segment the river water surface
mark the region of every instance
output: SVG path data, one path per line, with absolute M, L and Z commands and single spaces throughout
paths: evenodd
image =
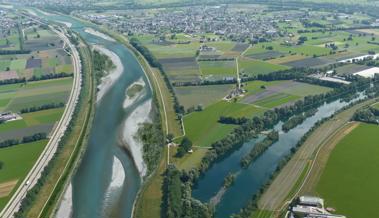
M 68 16 L 47 14 L 42 13 L 36 9 L 36 14 L 43 17 L 48 20 L 53 21 L 71 23 L 71 29 L 77 32 L 90 44 L 97 44 L 111 51 L 120 57 L 124 69 L 121 75 L 109 90 L 97 104 L 96 111 L 89 139 L 89 143 L 79 167 L 72 180 L 72 217 L 76 218 L 119 217 L 126 218 L 130 217 L 135 199 L 141 183 L 140 173 L 136 167 L 133 160 L 123 147 L 122 141 L 133 141 L 133 139 L 121 139 L 131 134 L 124 134 L 128 131 L 128 127 L 125 128 L 125 122 L 131 114 L 135 114 L 140 110 L 151 100 L 151 90 L 149 86 L 144 85 L 143 95 L 127 107 L 123 107 L 126 89 L 133 83 L 142 79 L 147 83 L 144 73 L 135 57 L 128 48 L 119 43 L 110 41 L 86 32 L 85 29 L 90 26 L 94 29 L 97 28 L 89 24 L 85 24 Z M 141 114 L 146 116 L 146 112 Z
M 295 147 L 300 138 L 314 126 L 316 122 L 332 115 L 338 110 L 351 102 L 340 102 L 340 100 L 324 104 L 318 108 L 318 112 L 315 115 L 308 118 L 300 125 L 285 133 L 281 129 L 282 123 L 277 124 L 274 128 L 279 131 L 279 140 L 275 143 L 246 169 L 242 169 L 239 164 L 242 157 L 247 154 L 259 139 L 253 139 L 245 144 L 238 150 L 234 152 L 228 157 L 218 162 L 211 167 L 199 181 L 193 191 L 193 196 L 198 199 L 204 202 L 208 202 L 220 190 L 223 185 L 223 180 L 229 172 L 236 173 L 236 178 L 234 183 L 225 193 L 216 208 L 216 218 L 226 218 L 233 214 L 238 213 L 259 190 L 267 182 L 281 160 L 290 153 L 291 148 Z

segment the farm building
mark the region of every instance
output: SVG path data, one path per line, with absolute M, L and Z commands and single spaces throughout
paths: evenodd
M 354 75 L 358 75 L 366 78 L 373 78 L 375 74 L 379 74 L 379 67 L 374 67 L 364 70 L 354 73 Z

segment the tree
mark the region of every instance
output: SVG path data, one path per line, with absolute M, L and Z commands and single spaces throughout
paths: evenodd
M 182 140 L 182 141 L 179 147 L 176 155 L 179 157 L 182 157 L 183 156 L 192 149 L 192 143 L 189 138 L 185 136 Z

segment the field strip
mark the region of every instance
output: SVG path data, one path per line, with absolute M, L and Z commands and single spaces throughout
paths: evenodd
M 8 196 L 16 185 L 18 181 L 17 179 L 15 180 L 13 180 L 1 183 L 0 186 L 0 198 Z

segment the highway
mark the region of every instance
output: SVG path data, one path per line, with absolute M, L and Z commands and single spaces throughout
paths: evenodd
M 81 66 L 79 54 L 74 45 L 72 45 L 67 36 L 64 29 L 60 27 L 60 31 L 49 25 L 49 26 L 69 47 L 71 51 L 71 55 L 73 60 L 74 73 L 73 80 L 73 84 L 70 95 L 63 114 L 60 120 L 56 126 L 52 133 L 49 141 L 33 167 L 29 172 L 26 177 L 11 198 L 0 214 L 0 218 L 9 218 L 14 216 L 14 213 L 18 211 L 20 207 L 22 201 L 25 197 L 28 191 L 29 190 L 34 187 L 41 175 L 44 169 L 48 164 L 53 157 L 57 150 L 59 143 L 67 128 L 69 124 L 75 109 L 76 105 L 78 101 L 81 88 Z

